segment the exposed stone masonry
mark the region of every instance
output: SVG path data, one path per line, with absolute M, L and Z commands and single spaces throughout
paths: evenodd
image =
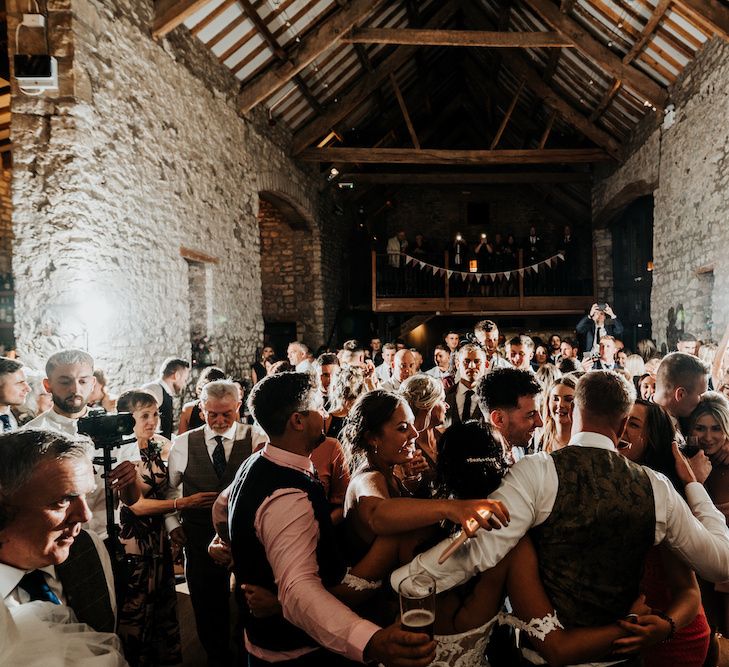
M 729 265 L 725 257 L 729 241 L 729 226 L 726 221 L 729 210 L 729 45 L 717 38 L 709 43 L 685 71 L 670 91 L 670 100 L 675 106 L 674 117 L 658 128 L 658 122 L 647 120 L 640 128 L 630 148 L 625 164 L 600 178 L 593 191 L 593 213 L 596 218 L 605 221 L 638 196 L 652 192 L 654 196 L 654 265 L 651 310 L 654 336 L 660 344 L 675 340 L 676 329 L 688 331 L 706 339 L 719 340 L 729 322 Z
M 161 359 L 170 354 L 190 355 L 190 314 L 187 263 L 180 255 L 180 246 L 207 254 L 218 261 L 205 267 L 210 276 L 209 314 L 215 361 L 232 373 L 244 374 L 262 340 L 261 262 L 267 275 L 269 259 L 259 254 L 258 192 L 269 187 L 274 173 L 279 180 L 277 189 L 307 211 L 317 228 L 316 237 L 331 223 L 321 216 L 327 210 L 319 191 L 324 182 L 313 169 L 300 167 L 287 156 L 288 135 L 283 127 L 269 128 L 261 111 L 241 119 L 236 110 L 237 81 L 182 27 L 158 44 L 148 36 L 153 4 L 148 0 L 58 0 L 50 5 L 51 51 L 61 55 L 61 89 L 56 97 L 32 98 L 17 96 L 13 109 L 12 136 L 15 145 L 13 183 L 14 270 L 16 277 L 16 333 L 21 354 L 37 364 L 60 346 L 87 346 L 107 371 L 114 388 L 128 387 L 154 376 Z M 320 295 L 315 314 L 321 324 L 336 306 L 339 293 Z M 342 258 L 341 244 L 326 252 L 327 272 L 339 270 Z M 321 344 L 324 330 L 307 323 L 301 331 L 311 345 Z M 322 278 L 321 258 L 314 251 L 307 275 Z

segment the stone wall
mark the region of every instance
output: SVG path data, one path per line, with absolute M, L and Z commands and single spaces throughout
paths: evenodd
M 724 258 L 729 242 L 729 226 L 726 222 L 729 211 L 729 45 L 718 38 L 709 43 L 688 67 L 670 91 L 670 101 L 676 106 L 659 128 L 656 121 L 644 123 L 629 150 L 629 157 L 621 167 L 601 175 L 593 191 L 593 216 L 605 221 L 640 195 L 652 192 L 654 197 L 654 265 L 651 310 L 654 338 L 670 347 L 681 329 L 705 338 L 719 339 L 729 323 L 729 265 Z
M 289 222 L 273 204 L 261 199 L 258 213 L 261 241 L 262 312 L 266 322 L 296 322 L 297 337 L 314 350 L 324 338 L 323 303 L 321 295 L 321 278 L 318 270 L 322 264 L 318 261 L 320 249 L 318 234 L 309 228 L 292 228 Z
M 321 228 L 331 223 L 320 218 L 320 179 L 313 170 L 298 167 L 286 154 L 290 138 L 284 127 L 269 128 L 262 111 L 241 119 L 236 110 L 237 82 L 183 26 L 157 44 L 149 37 L 153 8 L 151 0 L 58 0 L 51 10 L 51 51 L 60 56 L 61 88 L 56 96 L 15 98 L 12 125 L 15 167 L 13 177 L 14 270 L 17 288 L 16 334 L 22 355 L 36 364 L 60 346 L 76 345 L 88 348 L 107 371 L 114 389 L 139 383 L 154 375 L 161 359 L 170 354 L 190 355 L 190 318 L 199 319 L 190 305 L 188 266 L 179 249 L 202 253 L 208 283 L 206 311 L 214 349 L 214 361 L 233 373 L 244 373 L 262 341 L 261 277 L 260 236 L 258 223 L 259 191 L 270 187 L 270 172 Z M 11 35 L 14 29 L 18 5 L 8 7 Z

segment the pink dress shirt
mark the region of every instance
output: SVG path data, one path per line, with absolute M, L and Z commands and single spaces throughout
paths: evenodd
M 262 503 L 255 516 L 254 527 L 257 536 L 264 548 L 275 578 L 284 618 L 304 631 L 325 648 L 357 661 L 363 661 L 363 652 L 370 639 L 380 627 L 360 617 L 325 589 L 318 574 L 316 554 L 319 531 L 312 506 L 305 492 L 298 489 L 279 489 Z M 263 448 L 262 455 L 275 464 L 313 474 L 314 467 L 310 459 L 273 446 L 269 443 Z M 263 649 L 252 644 L 245 636 L 246 649 L 253 655 L 269 662 L 277 662 L 293 659 L 313 650 L 309 648 L 278 652 Z

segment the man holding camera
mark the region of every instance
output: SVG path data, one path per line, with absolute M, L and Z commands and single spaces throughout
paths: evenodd
M 49 357 L 46 366 L 46 377 L 43 381 L 44 388 L 52 395 L 53 407 L 27 423 L 23 428 L 29 428 L 56 431 L 71 436 L 78 435 L 78 420 L 88 414 L 87 402 L 96 382 L 93 373 L 94 359 L 84 351 L 71 349 L 58 352 Z M 132 506 L 141 496 L 141 480 L 137 472 L 136 462 L 142 460 L 135 441 L 114 449 L 112 454 L 117 462 L 107 479 L 124 504 Z M 87 500 L 92 516 L 86 527 L 104 540 L 107 536 L 106 506 L 102 465 L 94 465 L 95 490 L 88 494 Z
M 594 354 L 599 356 L 599 344 L 601 339 L 606 336 L 620 337 L 625 329 L 608 303 L 594 303 L 591 307 L 589 314 L 583 317 L 577 325 L 576 328 L 577 333 L 584 339 L 582 349 L 587 354 Z

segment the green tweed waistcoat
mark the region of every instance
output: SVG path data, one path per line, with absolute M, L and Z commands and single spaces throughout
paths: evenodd
M 655 508 L 651 482 L 642 467 L 629 461 L 616 452 L 592 447 L 569 446 L 552 454 L 559 482 L 555 503 L 548 520 L 530 532 L 537 551 L 541 579 L 562 623 L 567 628 L 593 626 L 611 623 L 625 615 L 638 595 L 646 553 L 653 544 L 655 531 Z

